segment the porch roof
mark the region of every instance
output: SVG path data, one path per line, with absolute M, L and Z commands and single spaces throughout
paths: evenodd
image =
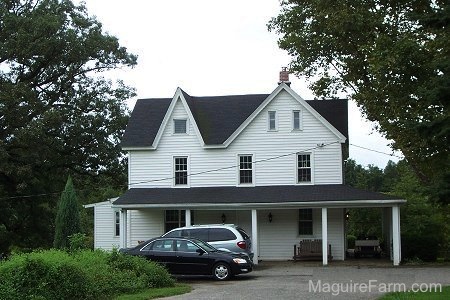
M 300 207 L 354 207 L 389 206 L 406 202 L 398 197 L 364 190 L 340 184 L 332 185 L 298 185 L 276 186 L 236 187 L 205 187 L 183 188 L 131 188 L 116 200 L 113 205 L 117 207 L 130 208 L 162 207 L 167 208 L 171 207 L 184 208 L 260 208 L 269 207 L 273 208 Z

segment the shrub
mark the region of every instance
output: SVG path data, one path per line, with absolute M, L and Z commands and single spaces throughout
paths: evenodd
M 86 235 L 82 233 L 76 233 L 72 235 L 71 235 L 68 237 L 69 241 L 69 250 L 71 251 L 75 251 L 89 248 L 88 243 L 88 241 Z
M 70 253 L 59 250 L 50 250 L 23 254 L 13 255 L 9 260 L 0 263 L 0 299 L 10 300 L 25 299 L 110 299 L 119 294 L 139 292 L 150 287 L 161 287 L 174 286 L 175 281 L 161 266 L 137 257 L 126 256 L 117 252 L 109 253 L 102 251 L 81 250 Z
M 116 270 L 126 273 L 131 272 L 135 276 L 144 280 L 145 285 L 149 287 L 153 287 L 157 288 L 162 287 L 173 286 L 175 285 L 175 281 L 171 276 L 167 276 L 168 272 L 164 267 L 154 262 L 148 261 L 144 258 L 133 256 L 120 254 L 117 250 L 113 250 L 113 251 L 109 259 L 109 264 Z
M 347 248 L 350 249 L 354 249 L 355 247 L 355 243 L 356 237 L 353 235 L 347 235 Z

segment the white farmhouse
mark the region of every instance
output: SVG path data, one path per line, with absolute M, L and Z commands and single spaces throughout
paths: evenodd
M 116 200 L 93 204 L 95 208 L 95 248 L 131 247 L 142 240 L 158 236 L 173 228 L 191 224 L 234 223 L 245 229 L 253 239 L 254 262 L 261 260 L 285 260 L 293 258 L 293 246 L 301 240 L 322 239 L 322 264 L 328 264 L 327 245 L 331 245 L 333 260 L 345 260 L 345 214 L 347 208 L 364 207 L 382 207 L 384 215 L 383 229 L 387 238 L 394 266 L 400 263 L 400 205 L 404 200 L 383 194 L 360 190 L 345 185 L 343 178 L 343 162 L 348 156 L 348 123 L 347 100 L 318 100 L 306 101 L 290 88 L 286 74 L 282 72 L 281 81 L 271 94 L 195 97 L 178 88 L 172 98 L 142 99 L 137 101 L 122 140 L 122 149 L 128 151 L 128 191 Z

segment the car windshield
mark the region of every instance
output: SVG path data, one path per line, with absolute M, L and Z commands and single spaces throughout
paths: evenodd
M 207 252 L 213 252 L 218 250 L 209 244 L 201 240 L 195 239 L 192 240 L 205 250 L 209 251 Z

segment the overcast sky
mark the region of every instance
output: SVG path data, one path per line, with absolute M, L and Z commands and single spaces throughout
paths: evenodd
M 119 38 L 121 45 L 127 47 L 130 52 L 138 55 L 138 65 L 133 69 L 126 69 L 114 71 L 111 76 L 122 79 L 129 85 L 134 86 L 137 90 L 137 97 L 130 102 L 130 109 L 137 98 L 172 97 L 179 86 L 189 94 L 195 96 L 270 93 L 276 88 L 281 67 L 288 65 L 290 58 L 287 53 L 278 48 L 276 34 L 268 32 L 266 23 L 279 12 L 279 0 L 229 0 L 225 1 L 205 0 L 169 0 L 159 1 L 137 0 L 85 0 L 90 15 L 95 15 L 103 25 L 105 31 Z M 363 119 L 354 103 L 349 103 L 349 117 L 350 143 L 387 153 L 393 153 L 388 146 L 389 142 L 372 130 L 373 125 Z M 398 161 L 398 158 L 373 152 L 350 146 L 350 157 L 363 166 L 371 164 L 384 168 L 388 160 Z M 308 82 L 306 78 L 296 78 L 291 74 L 291 87 L 302 97 L 307 100 L 315 98 L 312 92 L 307 88 Z

